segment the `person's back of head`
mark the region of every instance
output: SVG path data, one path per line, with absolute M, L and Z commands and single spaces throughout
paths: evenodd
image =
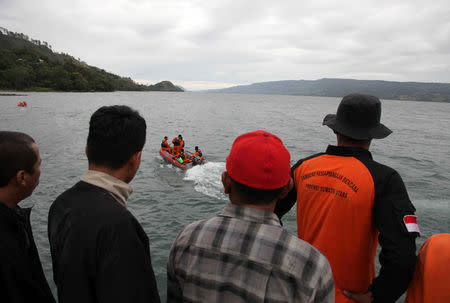
M 260 130 L 240 135 L 234 142 L 229 155 L 226 160 L 226 172 L 222 175 L 225 191 L 229 196 L 232 203 L 260 206 L 266 206 L 272 204 L 278 199 L 289 191 L 292 186 L 290 174 L 290 155 L 280 139 L 276 136 L 270 133 Z
M 381 116 L 381 102 L 377 97 L 369 95 L 355 93 L 343 97 L 338 107 L 336 114 L 330 114 L 326 115 L 323 121 L 323 125 L 325 125 L 332 129 L 336 134 L 338 139 L 338 145 L 368 148 L 372 139 L 381 139 L 386 137 L 393 132 L 380 122 Z
M 20 132 L 0 131 L 0 187 L 6 186 L 16 174 L 20 170 L 24 170 L 29 173 L 34 173 L 34 165 L 37 160 L 37 156 L 32 147 L 32 145 L 35 141 L 28 135 Z
M 87 155 L 89 163 L 98 166 L 114 169 L 118 169 L 124 166 L 131 157 L 138 152 L 142 151 L 146 138 L 146 123 L 143 117 L 136 111 L 127 106 L 121 105 L 116 105 L 112 106 L 105 106 L 100 108 L 91 116 L 87 144 Z
M 15 190 L 15 197 L 7 198 L 3 197 L 4 200 L 9 200 L 16 203 L 30 195 L 39 182 L 40 172 L 40 158 L 39 151 L 32 137 L 24 133 L 8 131 L 0 131 L 0 189 L 3 189 L 11 185 L 12 181 L 17 180 L 14 184 L 17 188 Z

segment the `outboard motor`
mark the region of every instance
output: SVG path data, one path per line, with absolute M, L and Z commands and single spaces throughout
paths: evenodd
M 200 164 L 201 160 L 200 156 L 196 155 L 192 158 L 192 164 L 193 166 L 199 164 Z

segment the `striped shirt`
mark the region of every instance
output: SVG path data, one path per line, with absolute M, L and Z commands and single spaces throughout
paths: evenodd
M 168 287 L 167 302 L 317 302 L 334 302 L 334 285 L 331 269 L 327 260 L 317 249 L 283 229 L 277 216 L 271 212 L 228 204 L 217 217 L 189 224 L 178 236 L 171 249 L 167 267 Z

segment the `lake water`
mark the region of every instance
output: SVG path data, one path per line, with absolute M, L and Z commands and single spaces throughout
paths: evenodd
M 150 239 L 152 260 L 162 300 L 166 299 L 166 262 L 172 242 L 183 227 L 193 221 L 210 217 L 218 213 L 227 202 L 221 186 L 220 176 L 225 167 L 225 159 L 235 138 L 242 133 L 259 129 L 263 129 L 278 135 L 291 153 L 292 163 L 311 154 L 324 151 L 328 144 L 335 144 L 335 137 L 330 128 L 320 125 L 325 114 L 335 112 L 340 98 L 292 96 L 147 92 L 116 92 L 112 93 L 29 93 L 25 96 L 0 96 L 1 119 L 0 129 L 21 131 L 29 134 L 36 140 L 41 152 L 42 162 L 40 183 L 32 196 L 22 202 L 21 206 L 34 205 L 32 216 L 32 227 L 46 275 L 51 287 L 55 291 L 52 274 L 47 231 L 47 220 L 48 210 L 53 200 L 62 192 L 77 182 L 88 165 L 84 152 L 90 115 L 102 105 L 125 104 L 137 109 L 147 121 L 147 142 L 143 152 L 141 167 L 131 185 L 135 189 L 128 202 L 129 209 L 143 226 Z M 374 140 L 371 149 L 375 160 L 397 169 L 405 182 L 411 199 L 417 209 L 421 231 L 418 247 L 432 234 L 450 232 L 450 103 L 435 103 L 382 100 L 382 122 L 393 130 L 393 134 L 382 140 Z M 182 171 L 164 163 L 158 152 L 162 138 L 166 135 L 171 139 L 180 133 L 184 136 L 188 150 L 198 145 L 208 160 L 205 165 Z M 294 208 L 283 220 L 286 228 L 296 235 Z M 27 101 L 28 108 L 17 108 L 18 101 Z

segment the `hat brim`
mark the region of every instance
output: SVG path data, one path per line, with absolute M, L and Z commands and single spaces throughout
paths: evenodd
M 381 123 L 380 123 L 375 127 L 369 129 L 365 129 L 350 127 L 337 121 L 336 114 L 329 114 L 325 116 L 322 124 L 327 126 L 332 129 L 336 132 L 356 140 L 360 140 L 381 139 L 386 137 L 392 133 L 390 129 Z

